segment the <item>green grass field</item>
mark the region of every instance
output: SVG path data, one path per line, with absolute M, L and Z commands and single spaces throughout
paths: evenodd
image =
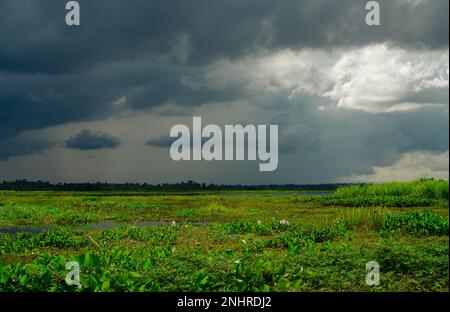
M 327 196 L 304 196 L 298 192 L 269 192 L 265 191 L 186 194 L 182 192 L 134 194 L 105 192 L 28 192 L 0 191 L 0 254 L 0 291 L 449 291 L 449 232 L 448 181 L 420 180 L 415 182 L 343 187 Z M 71 260 L 80 264 L 81 287 L 66 285 L 65 278 L 67 273 L 66 264 Z M 371 260 L 380 264 L 380 286 L 366 285 L 366 264 Z

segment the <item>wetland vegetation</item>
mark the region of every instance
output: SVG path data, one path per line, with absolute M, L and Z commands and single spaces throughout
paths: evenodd
M 241 192 L 239 196 L 230 196 L 230 192 L 195 191 L 199 194 L 190 194 L 183 191 L 160 191 L 157 196 L 149 196 L 149 191 L 136 192 L 66 191 L 0 191 L 0 242 L 0 291 L 359 291 L 449 291 L 449 235 L 448 181 L 423 179 L 414 182 L 343 186 L 331 194 L 292 191 L 253 190 Z M 77 261 L 80 265 L 81 288 L 65 284 L 66 265 L 70 261 Z M 370 261 L 379 262 L 381 274 L 380 286 L 368 286 L 365 281 L 366 271 L 365 264 Z M 92 226 L 106 223 L 114 226 Z

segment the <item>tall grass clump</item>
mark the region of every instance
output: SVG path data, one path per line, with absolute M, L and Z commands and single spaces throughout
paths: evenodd
M 339 214 L 338 221 L 343 224 L 349 229 L 354 229 L 360 227 L 366 227 L 369 229 L 375 229 L 380 228 L 384 225 L 385 220 L 390 213 L 386 208 L 382 207 L 370 207 L 372 208 L 364 209 L 355 208 L 351 209 L 340 209 Z
M 449 200 L 449 184 L 447 180 L 439 180 L 424 178 L 418 180 L 407 182 L 398 182 L 380 183 L 346 186 L 338 188 L 335 194 L 336 197 L 345 198 L 367 196 L 410 196 L 420 198 L 440 200 Z

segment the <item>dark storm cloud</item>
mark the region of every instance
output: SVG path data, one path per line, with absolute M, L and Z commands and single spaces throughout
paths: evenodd
M 120 146 L 120 139 L 117 138 L 102 132 L 94 131 L 85 129 L 65 141 L 65 146 L 72 149 L 89 150 L 113 148 Z
M 448 46 L 448 1 L 419 1 L 415 6 L 414 1 L 402 0 L 393 1 L 387 0 L 379 0 L 381 10 L 380 15 L 381 25 L 377 27 L 367 27 L 364 23 L 366 13 L 365 4 L 369 1 L 330 1 L 326 0 L 308 1 L 289 0 L 279 2 L 272 17 L 273 41 L 271 45 L 289 47 L 302 47 L 306 46 L 324 48 L 336 46 L 357 46 L 380 42 L 391 42 L 395 45 L 412 48 L 440 48 Z
M 43 74 L 34 75 L 0 72 L 0 139 L 8 138 L 26 130 L 43 128 L 54 125 L 67 123 L 73 121 L 102 119 L 111 114 L 114 108 L 111 104 L 118 97 L 120 90 L 119 86 L 112 80 L 106 81 L 100 75 L 95 79 L 88 75 L 75 75 L 55 76 Z
M 235 58 L 252 55 L 254 51 L 284 48 L 326 48 L 390 41 L 398 45 L 432 48 L 448 47 L 448 1 L 422 1 L 416 6 L 407 1 L 381 1 L 382 25 L 376 29 L 364 25 L 364 1 L 332 1 L 316 0 L 294 1 L 249 0 L 213 1 L 200 0 L 188 1 L 157 1 L 137 0 L 125 2 L 116 0 L 81 1 L 81 27 L 73 28 L 65 26 L 65 2 L 54 0 L 32 1 L 3 0 L 0 4 L 0 102 L 2 106 L 0 113 L 0 139 L 13 136 L 25 130 L 37 129 L 69 122 L 102 119 L 114 112 L 113 102 L 126 94 L 128 109 L 150 108 L 170 102 L 185 105 L 200 105 L 204 103 L 235 100 L 242 96 L 240 86 L 231 86 L 224 90 L 214 90 L 183 84 L 183 76 L 195 77 L 202 74 L 203 67 L 218 57 Z
M 146 145 L 151 146 L 163 148 L 170 148 L 170 147 L 176 138 L 172 138 L 168 136 L 160 136 L 160 137 L 149 139 L 146 143 Z
M 401 151 L 428 150 L 434 152 L 442 152 L 448 150 L 449 134 L 449 121 L 448 108 L 436 108 L 432 107 L 425 110 L 412 111 L 407 113 L 396 113 L 388 116 L 396 125 L 395 130 L 404 137 L 404 144 L 399 147 Z
M 303 96 L 296 99 L 301 105 L 293 106 L 279 101 L 276 106 L 278 112 L 272 119 L 272 123 L 278 123 L 283 125 L 280 135 L 280 156 L 279 167 L 282 171 L 284 165 L 291 169 L 283 171 L 285 175 L 291 175 L 297 173 L 299 178 L 306 177 L 305 182 L 314 180 L 315 183 L 330 181 L 340 176 L 347 176 L 351 174 L 371 174 L 373 166 L 388 166 L 399 160 L 404 153 L 427 150 L 436 153 L 441 153 L 448 150 L 449 131 L 448 108 L 444 107 L 430 107 L 416 111 L 376 114 L 360 111 L 331 107 L 323 111 L 317 109 L 318 104 L 324 99 Z M 295 157 L 294 161 L 289 157 Z
M 236 99 L 241 95 L 238 88 L 227 88 L 223 90 L 213 90 L 205 88 L 195 89 L 184 84 L 181 78 L 183 74 L 188 73 L 193 76 L 202 74 L 201 71 L 181 66 L 172 66 L 168 64 L 164 67 L 144 62 L 106 65 L 92 72 L 76 74 L 61 75 L 14 73 L 0 72 L 0 102 L 2 106 L 0 112 L 0 139 L 11 137 L 23 131 L 38 129 L 70 122 L 100 120 L 122 110 L 131 110 L 153 108 L 163 104 L 172 102 L 181 105 L 199 105 L 212 101 L 224 101 Z M 113 104 L 126 95 L 126 103 L 119 105 Z
M 55 142 L 48 140 L 40 138 L 30 137 L 14 137 L 4 140 L 0 140 L 0 161 L 4 161 L 9 159 L 10 157 L 19 156 L 29 155 L 42 152 L 47 149 L 55 146 Z
M 381 27 L 367 27 L 364 23 L 366 1 L 356 0 L 337 1 L 319 0 L 286 0 L 282 1 L 260 0 L 243 0 L 215 1 L 203 0 L 181 1 L 153 1 L 143 0 L 125 1 L 113 0 L 79 1 L 82 9 L 80 28 L 66 27 L 64 23 L 65 11 L 65 2 L 56 0 L 30 1 L 3 0 L 0 7 L 0 69 L 12 71 L 61 73 L 86 69 L 98 63 L 152 55 L 172 54 L 174 61 L 203 63 L 220 56 L 233 58 L 249 53 L 256 48 L 276 49 L 282 47 L 300 48 L 313 47 L 324 48 L 336 46 L 362 45 L 374 42 L 391 41 L 395 44 L 415 47 L 440 48 L 448 46 L 448 0 L 421 1 L 417 6 L 411 1 L 380 1 L 382 12 Z

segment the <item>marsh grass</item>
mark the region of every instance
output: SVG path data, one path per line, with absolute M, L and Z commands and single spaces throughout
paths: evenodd
M 408 182 L 398 182 L 380 183 L 357 185 L 343 186 L 337 189 L 335 193 L 329 196 L 311 196 L 303 198 L 295 198 L 293 201 L 300 204 L 309 202 L 319 206 L 354 207 L 420 207 L 443 206 L 448 206 L 448 181 L 444 180 L 424 179 Z
M 449 199 L 449 185 L 448 180 L 444 180 L 426 179 L 421 179 L 409 182 L 399 182 L 379 183 L 340 187 L 336 191 L 334 196 L 341 198 L 351 198 L 365 196 L 363 197 L 378 196 L 407 196 L 424 199 L 447 200 Z
M 206 194 L 202 196 L 182 195 L 160 196 L 102 196 L 92 193 L 24 192 L 0 192 L 0 226 L 49 225 L 50 231 L 37 234 L 23 233 L 14 235 L 0 234 L 0 291 L 448 291 L 448 181 L 419 180 L 408 183 L 393 183 L 347 187 L 339 189 L 336 195 L 323 197 L 316 196 L 304 197 L 256 192 L 250 196 L 225 196 Z M 133 223 L 137 221 L 176 221 L 176 226 L 166 225 L 150 227 L 123 226 L 109 229 L 80 230 L 78 224 L 112 220 L 119 223 Z M 65 285 L 65 264 L 70 260 L 79 262 L 82 270 L 82 289 Z M 382 283 L 375 287 L 365 285 L 365 264 L 373 259 L 381 263 Z M 204 225 L 190 224 L 190 221 L 209 221 Z
M 370 230 L 379 228 L 384 222 L 393 212 L 384 207 L 371 207 L 367 208 L 361 208 L 339 209 L 337 219 L 344 224 L 350 229 L 361 229 Z

